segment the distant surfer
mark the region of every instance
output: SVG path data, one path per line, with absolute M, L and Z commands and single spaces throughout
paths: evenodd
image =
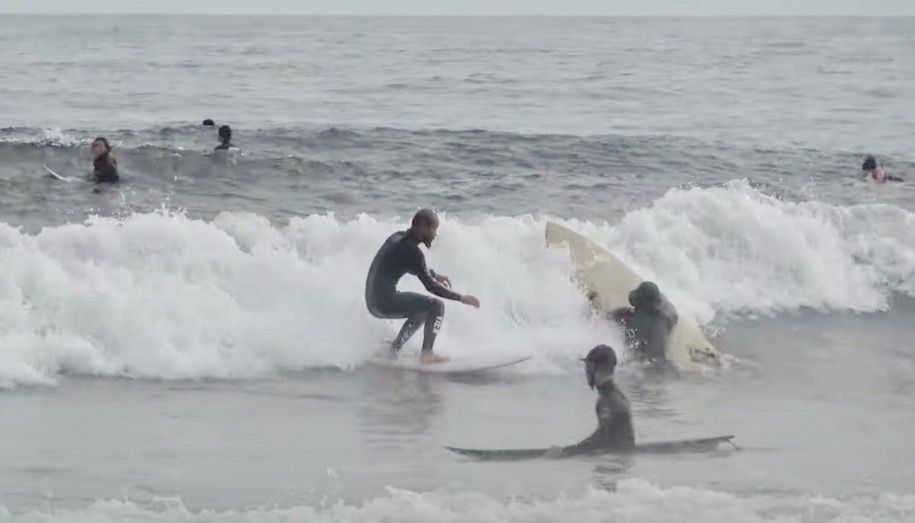
M 879 183 L 883 183 L 887 181 L 893 181 L 900 182 L 905 180 L 897 175 L 889 175 L 885 173 L 882 167 L 878 165 L 876 158 L 872 155 L 868 155 L 865 159 L 862 165 L 862 170 L 864 173 L 864 181 L 873 181 Z
M 206 127 L 213 127 L 215 126 L 215 122 L 211 119 L 207 118 L 202 123 L 203 126 Z
M 598 391 L 596 410 L 598 425 L 595 432 L 577 444 L 564 447 L 552 447 L 544 457 L 557 458 L 603 450 L 627 450 L 635 448 L 635 438 L 629 402 L 623 393 L 616 385 L 613 377 L 617 361 L 615 351 L 607 345 L 598 345 L 591 350 L 584 359 L 586 379 L 589 387 Z
M 111 153 L 111 147 L 107 139 L 103 137 L 97 137 L 92 144 L 91 149 L 93 157 L 94 172 L 90 176 L 90 180 L 99 183 L 115 183 L 119 181 L 119 177 L 116 160 Z
M 631 307 L 622 307 L 609 312 L 608 318 L 620 324 L 625 336 L 628 348 L 641 360 L 663 367 L 669 367 L 667 356 L 670 336 L 678 320 L 677 311 L 661 292 L 655 283 L 646 280 L 628 294 L 628 299 Z M 596 293 L 592 293 L 588 295 L 594 304 Z
M 231 143 L 232 132 L 231 128 L 227 125 L 221 125 L 218 130 L 218 134 L 221 144 L 215 147 L 215 151 L 226 150 L 236 147 Z
M 395 355 L 415 332 L 425 324 L 424 336 L 420 361 L 424 364 L 444 362 L 448 359 L 433 353 L 433 344 L 443 322 L 444 304 L 441 300 L 414 293 L 397 291 L 396 285 L 405 273 L 416 275 L 427 290 L 440 298 L 456 301 L 479 308 L 479 302 L 474 296 L 462 295 L 450 290 L 451 282 L 447 277 L 428 269 L 424 255 L 419 247 L 420 242 L 430 248 L 437 234 L 439 219 L 435 212 L 429 209 L 421 209 L 414 216 L 409 229 L 395 233 L 388 238 L 376 254 L 368 271 L 365 289 L 365 300 L 368 310 L 374 317 L 387 319 L 406 318 L 406 321 L 390 348 Z

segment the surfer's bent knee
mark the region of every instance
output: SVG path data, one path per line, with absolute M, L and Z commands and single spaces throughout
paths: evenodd
M 439 299 L 435 298 L 430 298 L 429 309 L 430 314 L 440 317 L 444 315 L 445 306 L 443 301 Z

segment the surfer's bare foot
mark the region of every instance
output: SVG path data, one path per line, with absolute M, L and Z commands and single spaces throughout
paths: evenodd
M 420 362 L 425 365 L 430 364 L 442 363 L 447 361 L 450 359 L 444 356 L 441 356 L 432 352 L 423 352 L 420 357 Z

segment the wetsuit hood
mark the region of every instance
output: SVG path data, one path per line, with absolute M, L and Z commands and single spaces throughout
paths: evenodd
M 599 374 L 612 375 L 617 363 L 617 357 L 615 352 L 610 346 L 602 344 L 594 347 L 583 360 L 586 364 L 586 376 L 589 387 L 593 388 L 600 385 L 597 378 Z
M 661 303 L 661 294 L 657 285 L 650 281 L 646 281 L 641 283 L 638 287 L 629 293 L 628 298 L 630 304 L 634 307 L 638 308 L 644 306 L 656 306 Z

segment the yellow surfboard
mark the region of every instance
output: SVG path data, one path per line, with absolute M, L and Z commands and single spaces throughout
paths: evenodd
M 554 247 L 567 246 L 575 265 L 575 278 L 590 293 L 596 294 L 594 301 L 606 312 L 622 307 L 629 307 L 628 294 L 645 280 L 616 257 L 589 239 L 557 223 L 548 222 L 546 226 L 546 236 L 547 244 Z M 668 349 L 668 358 L 678 367 L 683 368 L 692 363 L 716 366 L 721 365 L 721 355 L 717 350 L 705 337 L 693 319 L 685 314 L 678 308 L 678 321 L 672 332 Z

